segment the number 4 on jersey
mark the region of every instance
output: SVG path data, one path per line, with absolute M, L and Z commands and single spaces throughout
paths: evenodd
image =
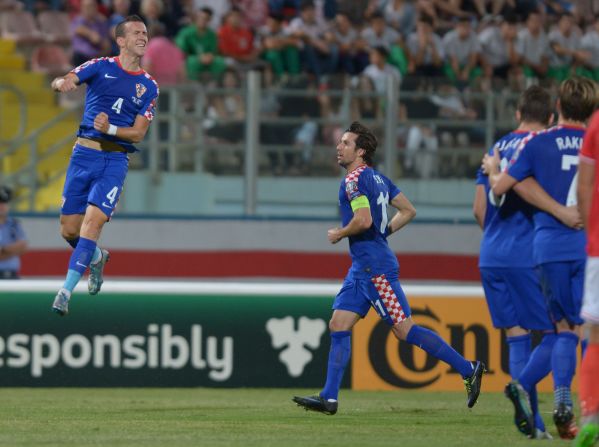
M 122 107 L 123 103 L 123 98 L 118 98 L 112 106 L 111 109 L 115 111 L 118 114 L 122 113 L 121 112 Z

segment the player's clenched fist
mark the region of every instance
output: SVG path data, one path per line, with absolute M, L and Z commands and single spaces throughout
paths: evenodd
M 108 133 L 109 127 L 110 125 L 107 114 L 103 112 L 101 112 L 95 117 L 94 122 L 94 129 L 104 133 Z
M 68 76 L 55 78 L 52 82 L 51 86 L 55 91 L 60 92 L 66 92 L 74 90 L 77 88 L 77 84 L 75 80 L 72 76 Z
M 333 244 L 337 243 L 338 242 L 342 239 L 342 237 L 340 233 L 341 229 L 337 227 L 336 228 L 330 229 L 328 230 L 328 234 L 327 234 L 329 242 Z

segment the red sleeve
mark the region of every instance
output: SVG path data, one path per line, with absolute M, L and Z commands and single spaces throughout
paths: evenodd
M 597 145 L 599 130 L 599 113 L 596 112 L 592 117 L 590 124 L 587 130 L 586 130 L 580 155 L 581 161 L 589 162 L 590 163 L 594 163 L 597 158 L 598 152 L 598 143 Z

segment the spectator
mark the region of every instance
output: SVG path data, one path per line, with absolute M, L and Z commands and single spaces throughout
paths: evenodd
M 284 21 L 289 22 L 295 18 L 299 15 L 300 7 L 300 0 L 268 0 L 268 5 L 270 13 L 275 15 L 282 16 Z
M 73 65 L 78 66 L 91 59 L 105 55 L 110 52 L 110 45 L 108 25 L 105 17 L 99 14 L 96 0 L 81 0 L 81 14 L 73 19 L 71 23 L 71 32 L 73 36 Z
M 115 33 L 116 26 L 123 21 L 130 14 L 131 6 L 130 0 L 113 0 L 112 8 L 113 12 L 108 21 L 111 43 L 111 55 L 118 55 L 119 51 L 119 48 L 116 42 Z
M 230 0 L 220 0 L 216 1 L 212 0 L 193 0 L 194 6 L 194 11 L 200 10 L 204 8 L 210 8 L 212 12 L 211 19 L 209 25 L 212 29 L 217 30 L 223 25 L 225 17 L 231 9 L 232 5 Z
M 233 0 L 233 4 L 241 10 L 244 24 L 247 27 L 251 30 L 256 31 L 266 25 L 268 14 L 269 16 L 269 11 L 267 2 L 263 0 Z
M 222 94 L 213 94 L 209 99 L 209 105 L 207 115 L 208 121 L 204 124 L 207 129 L 206 135 L 233 143 L 239 142 L 244 137 L 244 120 L 246 116 L 245 101 L 242 93 L 239 89 L 241 88 L 241 81 L 239 73 L 235 70 L 228 68 L 223 74 L 220 84 L 221 88 L 230 90 Z
M 364 69 L 368 62 L 368 54 L 364 51 L 360 50 L 356 44 L 358 37 L 358 33 L 345 13 L 338 13 L 335 20 L 335 29 L 333 33 L 334 40 L 339 50 L 339 65 L 344 72 L 354 76 L 360 73 Z
M 388 53 L 385 47 L 380 46 L 378 47 L 374 47 L 370 52 L 370 64 L 364 69 L 363 76 L 364 76 L 370 79 L 374 86 L 376 92 L 380 95 L 385 95 L 389 78 L 399 89 L 399 84 L 401 79 L 401 75 L 397 68 L 387 63 Z
M 594 24 L 588 28 L 581 40 L 581 66 L 578 70 L 578 74 L 589 78 L 599 82 L 599 14 L 595 19 Z
M 266 25 L 259 30 L 259 35 L 263 58 L 268 61 L 276 77 L 280 79 L 283 74 L 296 75 L 300 73 L 300 62 L 298 46 L 299 41 L 295 38 L 287 35 L 283 30 L 282 17 L 275 14 L 270 14 L 266 21 Z
M 370 26 L 364 29 L 361 34 L 361 44 L 358 44 L 358 48 L 367 53 L 372 48 L 379 46 L 385 47 L 389 54 L 389 62 L 400 70 L 403 76 L 407 73 L 408 67 L 408 59 L 403 48 L 403 43 L 401 34 L 397 31 L 387 25 L 381 13 L 373 13 L 369 22 Z
M 420 16 L 417 23 L 416 31 L 409 36 L 407 43 L 409 58 L 408 72 L 413 75 L 431 77 L 437 77 L 442 75 L 442 70 L 444 59 L 444 53 L 441 38 L 433 32 L 433 23 L 431 18 L 427 16 Z
M 224 23 L 220 28 L 218 32 L 218 46 L 219 50 L 222 55 L 231 59 L 241 66 L 252 66 L 258 58 L 259 50 L 253 46 L 254 37 L 251 31 L 242 24 L 242 18 L 240 9 L 234 6 L 224 19 Z
M 565 13 L 560 16 L 557 26 L 549 34 L 548 38 L 550 47 L 548 77 L 552 78 L 561 83 L 561 82 L 569 77 L 572 72 L 573 65 L 583 58 L 580 52 L 580 41 L 581 37 L 578 31 L 575 27 L 573 17 L 570 13 Z
M 388 25 L 402 33 L 406 36 L 413 32 L 416 24 L 416 10 L 413 4 L 408 0 L 388 0 L 382 11 Z
M 361 29 L 365 22 L 367 18 L 367 14 L 370 14 L 375 11 L 368 12 L 369 5 L 371 2 L 371 0 L 337 0 L 337 7 L 338 13 L 344 13 L 349 19 L 353 25 Z
M 306 68 L 316 76 L 321 88 L 326 86 L 326 76 L 335 72 L 338 62 L 338 51 L 337 47 L 333 42 L 333 35 L 329 32 L 325 23 L 317 20 L 315 5 L 312 0 L 303 0 L 301 6 L 301 11 L 300 16 L 292 20 L 287 29 L 288 34 L 301 40 L 301 55 L 304 66 Z
M 212 16 L 212 9 L 205 7 L 195 13 L 194 23 L 182 29 L 177 35 L 175 39 L 176 44 L 184 52 L 186 59 L 186 68 L 188 78 L 192 80 L 198 80 L 201 74 L 206 72 L 218 77 L 226 70 L 225 59 L 217 54 L 218 43 L 216 33 L 209 26 Z
M 500 24 L 494 23 L 484 29 L 479 35 L 479 39 L 481 46 L 481 61 L 483 68 L 485 77 L 489 85 L 492 78 L 494 77 L 507 80 L 509 75 L 517 66 L 519 57 L 516 52 L 517 22 L 515 16 L 507 16 L 505 19 L 501 20 Z
M 150 37 L 142 62 L 143 68 L 154 77 L 160 86 L 176 85 L 178 83 L 185 80 L 185 57 L 181 50 L 169 39 L 165 35 L 164 26 L 158 22 L 150 26 L 148 30 Z
M 471 26 L 471 20 L 467 18 L 459 18 L 455 28 L 447 33 L 443 39 L 443 45 L 446 56 L 446 60 L 445 71 L 447 76 L 454 84 L 457 83 L 464 85 L 481 75 L 482 71 L 478 63 L 479 62 L 481 50 L 479 41 Z
M 370 77 L 366 76 L 360 76 L 359 80 L 358 89 L 360 96 L 352 98 L 351 107 L 351 115 L 353 120 L 376 119 L 382 118 L 382 106 L 381 108 L 379 98 L 372 96 L 375 92 L 375 87 Z
M 0 186 L 0 279 L 18 279 L 21 265 L 20 256 L 25 253 L 27 246 L 26 236 L 19 221 L 9 215 L 12 190 L 5 186 Z
M 526 27 L 518 32 L 516 44 L 516 52 L 519 57 L 519 63 L 523 65 L 524 76 L 528 80 L 527 83 L 532 82 L 538 78 L 543 78 L 547 75 L 549 51 L 549 42 L 543 28 L 542 18 L 540 14 L 536 12 L 531 12 L 526 21 Z

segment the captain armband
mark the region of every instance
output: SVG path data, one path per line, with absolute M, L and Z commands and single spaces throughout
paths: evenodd
M 352 209 L 354 212 L 358 209 L 363 208 L 370 208 L 370 205 L 367 197 L 363 195 L 360 196 L 352 200 L 350 204 Z

